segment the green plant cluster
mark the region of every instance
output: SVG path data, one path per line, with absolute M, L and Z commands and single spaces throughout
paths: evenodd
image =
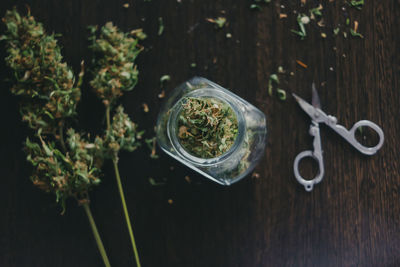
M 102 136 L 97 136 L 92 142 L 88 137 L 71 128 L 65 130 L 71 123 L 70 119 L 76 115 L 76 110 L 81 94 L 80 88 L 83 80 L 83 65 L 77 82 L 72 70 L 63 60 L 60 49 L 54 34 L 47 34 L 42 24 L 36 21 L 29 11 L 27 16 L 21 16 L 15 8 L 7 12 L 3 20 L 7 29 L 1 40 L 5 41 L 8 55 L 6 61 L 14 76 L 14 84 L 11 89 L 12 93 L 21 97 L 21 108 L 22 117 L 34 132 L 33 137 L 26 139 L 25 148 L 27 159 L 33 166 L 32 183 L 46 192 L 54 193 L 64 212 L 66 199 L 73 196 L 85 209 L 94 235 L 105 265 L 110 266 L 107 256 L 88 204 L 90 189 L 101 182 L 101 168 L 105 159 L 112 159 L 114 166 L 118 186 L 137 265 L 141 266 L 126 205 L 117 163 L 119 150 L 133 151 L 139 146 L 143 131 L 138 131 L 136 124 L 132 122 L 121 106 L 115 108 L 115 104 L 124 91 L 132 90 L 138 80 L 138 71 L 134 61 L 142 48 L 137 42 L 145 36 L 141 29 L 135 30 L 130 33 L 124 33 L 110 22 L 101 27 L 97 37 L 97 26 L 90 27 L 92 44 L 90 47 L 94 53 L 92 79 L 90 83 L 95 92 L 103 102 L 106 108 L 107 127 Z M 66 131 L 66 139 L 63 138 Z
M 11 68 L 15 79 L 15 83 L 10 90 L 13 94 L 22 96 L 24 101 L 21 110 L 23 120 L 27 122 L 31 128 L 37 130 L 40 128 L 46 133 L 51 132 L 59 126 L 67 118 L 74 116 L 76 113 L 76 107 L 81 95 L 80 88 L 83 71 L 80 74 L 77 83 L 71 68 L 64 62 L 61 53 L 61 49 L 57 42 L 54 34 L 47 34 L 44 29 L 42 24 L 35 21 L 34 17 L 29 14 L 27 16 L 21 17 L 17 11 L 15 9 L 7 11 L 3 21 L 7 28 L 6 34 L 0 38 L 6 41 L 8 55 L 5 60 L 7 65 Z
M 124 150 L 130 152 L 134 151 L 136 149 L 141 145 L 140 141 L 145 131 L 137 131 L 137 124 L 131 121 L 128 115 L 124 111 L 123 107 L 121 105 L 117 107 L 111 123 L 110 128 L 106 132 L 104 138 L 99 138 L 97 137 L 95 142 L 99 148 L 103 148 L 103 155 L 114 160 L 118 160 L 118 154 L 120 150 Z
M 134 62 L 137 56 L 142 49 L 138 45 L 139 38 L 134 38 L 141 32 L 133 31 L 130 33 L 125 33 L 120 30 L 109 21 L 99 31 L 96 25 L 89 27 L 91 34 L 89 39 L 92 43 L 90 47 L 94 53 L 93 66 L 93 72 L 94 76 L 90 83 L 96 94 L 103 102 L 106 106 L 114 104 L 119 97 L 122 96 L 123 92 L 132 90 L 138 81 L 138 72 L 137 67 Z
M 87 137 L 71 128 L 66 131 L 65 126 L 70 124 L 70 119 L 76 115 L 76 108 L 81 96 L 80 88 L 83 78 L 83 65 L 77 82 L 71 68 L 64 62 L 61 53 L 61 48 L 58 44 L 54 34 L 47 34 L 42 24 L 38 22 L 28 12 L 27 16 L 20 16 L 16 9 L 7 11 L 3 21 L 7 28 L 6 33 L 0 38 L 6 42 L 7 52 L 6 63 L 14 74 L 14 84 L 11 89 L 12 93 L 21 97 L 21 104 L 20 109 L 23 119 L 35 133 L 33 138 L 28 138 L 24 145 L 28 160 L 34 168 L 31 178 L 34 184 L 44 191 L 54 193 L 58 202 L 65 208 L 65 200 L 70 196 L 81 202 L 89 201 L 88 191 L 95 185 L 100 184 L 101 170 L 104 159 L 111 158 L 116 160 L 119 150 L 133 151 L 140 145 L 139 140 L 144 132 L 137 130 L 137 125 L 132 122 L 121 106 L 116 109 L 111 122 L 109 119 L 111 108 L 124 91 L 131 90 L 137 82 L 138 72 L 134 60 L 141 50 L 134 35 L 142 31 L 135 31 L 132 36 L 122 32 L 116 27 L 109 23 L 102 27 L 98 38 L 92 35 L 91 39 L 93 43 L 91 47 L 95 54 L 93 66 L 93 78 L 90 83 L 98 96 L 102 99 L 106 106 L 109 125 L 102 136 L 98 136 L 91 142 Z M 92 34 L 95 34 L 96 27 L 92 27 Z M 64 131 L 67 135 L 65 141 Z
M 61 51 L 54 34 L 48 35 L 41 24 L 28 12 L 27 16 L 20 16 L 16 9 L 7 11 L 3 21 L 8 29 L 1 39 L 6 41 L 8 55 L 5 60 L 14 75 L 14 84 L 11 89 L 12 93 L 21 97 L 22 102 L 20 110 L 22 114 L 22 118 L 35 133 L 35 138 L 27 138 L 25 145 L 28 160 L 34 168 L 31 178 L 34 184 L 44 191 L 54 193 L 58 201 L 65 210 L 65 200 L 70 196 L 81 202 L 88 201 L 88 192 L 91 187 L 100 183 L 100 169 L 102 160 L 95 160 L 95 146 L 88 141 L 80 134 L 71 129 L 67 131 L 67 145 L 64 140 L 64 126 L 68 119 L 76 115 L 76 108 L 81 96 L 80 87 L 83 76 L 83 68 L 77 82 L 71 69 L 62 59 Z
M 139 141 L 143 135 L 143 131 L 138 131 L 136 124 L 131 121 L 129 117 L 124 111 L 122 105 L 115 108 L 115 104 L 123 92 L 132 90 L 138 81 L 138 72 L 137 67 L 134 62 L 138 54 L 142 51 L 142 47 L 137 44 L 139 39 L 137 35 L 141 31 L 133 31 L 130 33 L 124 33 L 110 22 L 99 29 L 95 26 L 88 27 L 92 35 L 88 38 L 92 43 L 90 47 L 94 54 L 92 65 L 93 69 L 93 77 L 90 83 L 93 90 L 102 101 L 106 108 L 107 125 L 107 129 L 103 138 L 98 140 L 98 143 L 102 142 L 104 151 L 108 157 L 114 160 L 118 160 L 118 154 L 120 150 L 133 151 L 140 145 Z M 109 114 L 113 112 L 115 113 L 111 122 Z
M 35 142 L 27 138 L 25 144 L 25 149 L 28 161 L 33 165 L 34 169 L 33 173 L 31 177 L 33 184 L 45 191 L 55 193 L 57 202 L 60 202 L 65 212 L 65 201 L 67 197 L 72 196 L 80 202 L 84 202 L 88 200 L 88 191 L 92 185 L 97 185 L 100 183 L 101 167 L 101 162 L 96 161 L 94 150 L 95 146 L 85 140 L 71 128 L 67 132 L 67 154 L 60 151 L 54 142 L 48 142 L 44 141 L 39 130 L 39 135 L 40 143 Z

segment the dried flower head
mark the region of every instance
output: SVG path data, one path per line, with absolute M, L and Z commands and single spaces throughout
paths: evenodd
M 178 135 L 181 145 L 190 153 L 198 157 L 205 158 L 212 158 L 220 156 L 230 149 L 236 138 L 238 131 L 238 123 L 236 115 L 232 108 L 227 104 L 215 98 L 201 98 L 189 97 L 184 100 L 182 104 L 182 110 L 179 115 L 178 124 Z
M 110 128 L 106 132 L 105 138 L 97 139 L 100 145 L 100 139 L 103 143 L 98 147 L 103 147 L 105 157 L 116 159 L 120 150 L 133 151 L 141 145 L 139 141 L 142 137 L 144 131 L 137 131 L 137 125 L 131 121 L 128 115 L 124 111 L 123 106 L 118 106 L 112 120 Z
M 80 202 L 88 201 L 88 191 L 92 185 L 98 185 L 100 182 L 100 169 L 94 158 L 94 145 L 82 139 L 81 135 L 70 129 L 67 133 L 67 142 L 68 152 L 65 153 L 59 150 L 54 142 L 45 141 L 42 137 L 39 129 L 38 135 L 40 142 L 38 143 L 27 138 L 25 144 L 25 149 L 28 154 L 27 159 L 33 165 L 34 169 L 31 179 L 33 183 L 41 189 L 47 192 L 55 193 L 57 202 L 59 202 L 63 208 L 63 213 L 65 210 L 65 201 L 68 197 L 72 197 L 76 199 Z
M 114 103 L 123 93 L 123 91 L 129 91 L 133 89 L 138 80 L 138 71 L 134 61 L 142 49 L 138 44 L 137 32 L 125 33 L 120 30 L 109 21 L 100 30 L 98 36 L 95 34 L 99 31 L 96 26 L 89 27 L 92 35 L 90 39 L 92 42 L 91 48 L 95 54 L 93 62 L 93 70 L 94 76 L 90 84 L 98 96 L 106 106 Z
M 5 60 L 12 71 L 16 81 L 11 90 L 13 94 L 22 96 L 25 101 L 21 110 L 23 116 L 23 120 L 27 122 L 31 128 L 36 129 L 42 128 L 44 132 L 48 132 L 64 119 L 75 115 L 76 111 L 76 106 L 81 97 L 80 89 L 81 79 L 77 82 L 71 69 L 63 60 L 61 53 L 61 49 L 57 42 L 54 34 L 47 34 L 41 23 L 35 21 L 34 17 L 28 12 L 27 16 L 21 17 L 17 11 L 15 9 L 7 11 L 3 21 L 8 29 L 1 39 L 6 41 L 8 55 Z M 83 72 L 78 76 L 82 78 Z

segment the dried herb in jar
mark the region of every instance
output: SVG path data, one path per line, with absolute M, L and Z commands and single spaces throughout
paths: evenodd
M 178 137 L 180 142 L 184 149 L 194 156 L 202 158 L 214 158 L 220 156 L 229 150 L 234 143 L 238 132 L 238 124 L 237 117 L 233 109 L 226 103 L 218 99 L 209 97 L 200 98 L 196 97 L 187 97 L 182 104 L 182 110 L 179 115 L 178 122 Z

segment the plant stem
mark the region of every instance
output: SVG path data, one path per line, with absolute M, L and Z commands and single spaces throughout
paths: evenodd
M 101 238 L 99 234 L 93 217 L 89 207 L 88 203 L 84 203 L 83 206 L 90 223 L 98 248 L 103 260 L 105 266 L 107 267 L 111 267 L 109 260 L 103 245 Z
M 116 154 L 113 159 L 113 164 L 119 192 L 122 205 L 124 214 L 125 216 L 126 223 L 131 241 L 137 267 L 141 267 L 141 266 L 134 236 L 128 211 L 121 180 L 118 165 L 118 158 Z M 110 114 L 110 105 L 107 105 L 106 108 L 107 131 L 109 131 L 111 127 Z
M 107 130 L 110 130 L 111 125 L 110 116 L 110 106 L 109 104 L 106 108 L 106 118 L 107 126 Z
M 63 133 L 64 129 L 64 123 L 61 123 L 59 127 L 59 133 L 60 143 L 64 153 L 65 151 L 66 153 L 66 146 L 64 141 L 64 137 Z
M 141 266 L 135 240 L 128 211 L 124 195 L 123 189 L 119 172 L 118 164 L 117 159 L 114 159 L 113 162 L 115 173 L 116 178 L 118 186 L 120 196 L 125 216 L 126 222 L 130 237 L 136 262 L 137 267 Z

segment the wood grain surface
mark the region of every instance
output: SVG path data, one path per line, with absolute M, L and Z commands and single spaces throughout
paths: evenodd
M 80 60 L 90 61 L 86 26 L 111 21 L 125 30 L 142 27 L 149 36 L 143 43 L 147 50 L 137 58 L 140 74 L 138 86 L 121 99 L 129 115 L 151 136 L 160 105 L 160 77 L 168 73 L 172 78 L 166 85 L 166 94 L 182 82 L 196 75 L 205 77 L 225 87 L 260 108 L 267 115 L 268 133 L 265 155 L 256 169 L 259 178 L 249 177 L 230 187 L 223 187 L 204 178 L 161 153 L 159 160 L 150 160 L 147 148 L 121 155 L 120 168 L 137 243 L 143 266 L 206 267 L 315 266 L 400 266 L 400 220 L 399 107 L 400 101 L 399 78 L 400 0 L 367 1 L 361 11 L 351 8 L 342 1 L 307 1 L 306 7 L 300 8 L 300 1 L 273 1 L 258 11 L 250 9 L 251 0 L 154 0 L 147 2 L 136 0 L 65 0 L 10 1 L 1 0 L 0 14 L 15 5 L 24 13 L 24 5 L 28 3 L 34 16 L 45 24 L 48 31 L 60 33 L 65 59 L 78 73 Z M 4 80 L 9 74 L 4 62 L 5 50 L 1 43 L 0 82 L 0 267 L 39 266 L 103 266 L 83 208 L 69 200 L 66 214 L 62 216 L 53 196 L 37 190 L 29 181 L 30 167 L 21 148 L 28 132 L 18 113 L 18 100 L 9 91 L 10 84 Z M 323 110 L 337 116 L 340 123 L 350 128 L 359 119 L 369 119 L 382 127 L 385 133 L 385 145 L 374 157 L 363 156 L 327 127 L 320 128 L 326 172 L 324 180 L 309 193 L 294 179 L 292 166 L 295 156 L 301 151 L 312 148 L 312 139 L 308 134 L 310 121 L 291 96 L 292 91 L 310 101 L 312 81 L 317 83 Z M 111 164 L 107 165 L 103 184 L 91 192 L 91 207 L 113 266 L 135 266 Z M 104 109 L 86 84 L 83 89 L 83 98 L 79 108 L 79 125 L 85 131 L 95 133 L 102 129 Z M 313 21 L 307 26 L 307 38 L 302 41 L 289 30 L 297 28 L 295 11 L 306 12 L 322 2 L 325 27 L 320 27 Z M 280 74 L 280 88 L 286 90 L 288 97 L 285 102 L 267 94 L 268 75 L 277 73 L 278 65 L 286 69 L 286 74 Z M 332 31 L 338 24 L 348 31 L 355 21 L 359 21 L 359 30 L 365 38 L 333 36 Z M 218 30 L 204 18 L 227 17 L 228 25 Z M 148 177 L 167 181 L 161 186 L 150 186 Z M 165 31 L 158 37 L 159 17 L 163 18 Z M 144 113 L 141 104 L 148 103 L 151 112 Z M 304 171 L 311 174 L 312 164 L 305 164 Z M 304 68 L 297 64 L 296 59 L 306 63 L 308 67 Z M 279 20 L 279 13 L 286 13 L 288 17 Z M 345 25 L 346 17 L 350 17 L 350 26 Z M 125 2 L 131 3 L 129 8 L 122 7 Z M 230 32 L 233 38 L 225 38 Z

